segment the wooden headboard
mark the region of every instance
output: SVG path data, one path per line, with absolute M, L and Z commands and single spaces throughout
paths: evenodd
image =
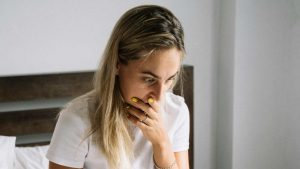
M 38 75 L 22 76 L 0 77 L 0 135 L 17 136 L 16 142 L 17 146 L 28 146 L 49 144 L 56 122 L 56 117 L 62 106 L 72 99 L 91 90 L 92 88 L 92 80 L 94 72 L 77 72 L 75 73 L 52 74 Z M 193 168 L 193 111 L 194 113 L 193 104 L 193 67 L 185 65 L 184 67 L 183 90 L 183 95 L 190 111 L 190 120 L 191 124 L 190 139 L 190 148 L 189 153 L 191 169 Z M 174 88 L 174 93 L 180 94 L 180 86 L 178 85 Z

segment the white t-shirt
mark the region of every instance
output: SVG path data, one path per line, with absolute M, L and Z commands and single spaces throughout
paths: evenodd
M 60 114 L 46 157 L 51 161 L 58 164 L 70 167 L 92 169 L 108 169 L 108 164 L 105 156 L 92 141 L 90 137 L 83 139 L 90 127 L 89 114 L 90 107 L 89 106 L 91 92 L 75 99 L 66 105 Z M 163 107 L 162 116 L 166 130 L 171 141 L 174 152 L 185 151 L 189 149 L 189 112 L 183 98 L 172 93 L 166 93 Z M 151 144 L 143 135 L 140 129 L 136 127 L 133 127 L 134 134 L 134 154 L 135 158 L 132 164 L 133 169 L 153 169 L 153 153 Z

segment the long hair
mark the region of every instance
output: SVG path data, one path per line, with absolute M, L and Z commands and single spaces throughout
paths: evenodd
M 131 167 L 131 162 L 134 158 L 133 146 L 133 142 L 128 125 L 128 120 L 124 111 L 124 105 L 121 94 L 118 79 L 116 75 L 118 62 L 126 65 L 129 61 L 143 58 L 149 56 L 154 52 L 165 49 L 176 48 L 183 53 L 185 52 L 183 39 L 184 37 L 183 29 L 178 19 L 166 8 L 154 5 L 143 5 L 131 9 L 121 16 L 114 28 L 103 54 L 98 70 L 95 74 L 94 79 L 94 87 L 96 99 L 96 106 L 95 111 L 90 113 L 91 129 L 89 133 L 92 137 L 94 142 L 106 157 L 110 168 L 113 169 L 122 168 L 126 169 Z

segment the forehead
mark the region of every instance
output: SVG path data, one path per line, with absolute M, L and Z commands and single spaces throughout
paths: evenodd
M 170 49 L 158 51 L 149 56 L 145 59 L 143 59 L 132 61 L 129 62 L 129 66 L 139 72 L 147 71 L 155 73 L 162 76 L 165 74 L 173 74 L 177 72 L 180 66 L 182 54 L 182 52 L 181 52 L 175 48 L 171 48 L 173 49 Z

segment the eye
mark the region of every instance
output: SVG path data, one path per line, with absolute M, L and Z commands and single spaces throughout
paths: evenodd
M 170 78 L 165 82 L 169 83 L 167 82 L 172 82 L 177 78 L 175 76 Z
M 144 82 L 148 84 L 152 84 L 156 82 L 156 79 L 155 79 L 151 77 L 145 77 L 144 80 Z
M 168 81 L 173 81 L 177 78 L 175 77 L 173 77 L 167 80 Z

